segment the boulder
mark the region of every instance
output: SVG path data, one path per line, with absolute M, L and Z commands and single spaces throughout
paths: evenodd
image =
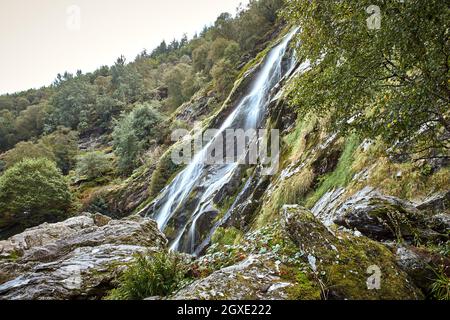
M 446 234 L 442 234 L 431 229 L 427 223 L 427 219 L 426 215 L 415 207 L 413 203 L 395 197 L 384 195 L 377 191 L 370 188 L 365 188 L 355 194 L 337 208 L 334 212 L 334 220 L 333 221 L 336 225 L 355 230 L 372 239 L 380 241 L 403 239 L 411 241 L 415 239 L 422 239 L 426 241 L 446 238 Z
M 450 230 L 450 214 L 444 213 L 440 214 L 439 214 L 432 216 L 429 220 L 429 224 L 433 230 L 443 234 L 448 233 Z
M 416 206 L 419 210 L 423 210 L 430 211 L 436 213 L 445 213 L 443 212 L 449 213 L 450 203 L 450 191 L 435 194 L 429 197 Z
M 355 236 L 350 232 L 329 229 L 324 225 L 307 209 L 295 205 L 283 207 L 283 219 L 284 227 L 293 241 L 299 248 L 303 256 L 304 261 L 309 264 L 311 269 L 317 276 L 319 280 L 327 289 L 329 299 L 423 299 L 423 294 L 410 280 L 407 274 L 397 266 L 394 254 L 384 245 L 363 236 Z M 377 276 L 380 282 L 375 281 Z
M 396 261 L 400 268 L 406 272 L 411 278 L 418 287 L 425 291 L 429 290 L 434 278 L 434 273 L 429 267 L 432 259 L 429 255 L 419 251 L 415 248 L 407 246 L 400 246 L 395 250 Z
M 418 287 L 422 289 L 424 293 L 429 294 L 430 292 L 430 288 L 437 278 L 436 271 L 443 271 L 448 277 L 450 274 L 450 258 L 442 253 L 436 251 L 432 251 L 428 248 L 424 247 L 416 247 L 402 244 L 395 247 L 394 250 L 396 258 L 396 261 L 400 268 L 406 272 Z
M 112 286 L 112 282 L 116 279 L 125 264 L 130 261 L 135 253 L 160 251 L 165 248 L 167 241 L 165 237 L 158 229 L 155 221 L 135 216 L 120 220 L 110 220 L 105 216 L 85 214 L 83 216 L 72 218 L 63 222 L 54 224 L 46 224 L 33 228 L 0 243 L 0 251 L 2 255 L 0 266 L 0 299 L 63 299 L 96 298 L 102 297 Z
M 282 278 L 275 260 L 268 254 L 264 255 L 250 255 L 248 258 L 241 262 L 214 272 L 205 278 L 195 281 L 172 296 L 170 299 L 181 300 L 273 300 L 288 299 L 291 289 L 296 285 L 293 282 Z
M 59 239 L 59 238 L 66 237 L 79 231 L 86 228 L 95 226 L 95 222 L 91 214 L 83 214 L 83 215 L 71 218 L 65 221 L 51 224 L 45 223 L 39 226 L 28 229 L 21 233 L 13 236 L 7 240 L 0 241 L 0 258 L 7 258 L 13 255 L 22 255 L 26 251 L 34 247 L 41 246 Z

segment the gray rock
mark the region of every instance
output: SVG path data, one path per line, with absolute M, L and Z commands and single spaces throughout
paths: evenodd
M 135 216 L 120 220 L 110 220 L 106 217 L 98 215 L 85 214 L 56 224 L 45 224 L 28 230 L 1 243 L 0 248 L 4 257 L 0 264 L 0 294 L 0 299 L 63 299 L 96 298 L 102 297 L 106 291 L 112 288 L 112 283 L 123 270 L 123 265 L 130 261 L 135 253 L 162 251 L 167 242 L 165 237 L 158 229 L 155 221 Z
M 441 233 L 448 233 L 450 230 L 450 214 L 442 213 L 443 214 L 438 214 L 431 217 L 430 220 L 430 225 L 432 228 L 434 230 Z
M 376 240 L 391 240 L 400 238 L 412 240 L 416 236 L 427 239 L 431 239 L 440 236 L 426 227 L 424 214 L 420 211 L 410 202 L 393 197 L 384 195 L 375 190 L 365 188 L 354 195 L 336 209 L 333 222 L 337 225 L 352 229 L 356 229 L 364 235 Z
M 92 215 L 88 214 L 84 214 L 67 220 L 63 222 L 51 224 L 45 223 L 36 227 L 28 229 L 21 233 L 13 236 L 7 240 L 0 241 L 0 258 L 6 258 L 14 254 L 23 254 L 23 252 L 38 246 L 42 246 L 46 244 L 54 241 L 62 237 L 66 237 L 86 228 L 96 226 Z
M 412 247 L 400 246 L 396 250 L 396 261 L 400 268 L 406 272 L 411 278 L 418 287 L 425 291 L 429 290 L 430 286 L 433 282 L 434 274 L 432 270 L 429 267 L 432 262 L 431 256 L 421 253 Z
M 293 286 L 293 283 L 285 280 L 280 277 L 275 263 L 270 255 L 251 255 L 245 260 L 235 265 L 220 270 L 213 273 L 206 278 L 195 281 L 175 294 L 171 299 L 180 300 L 261 300 L 279 300 L 288 298 L 288 288 Z

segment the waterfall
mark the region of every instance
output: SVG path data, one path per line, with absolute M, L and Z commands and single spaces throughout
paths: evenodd
M 156 220 L 160 230 L 165 231 L 171 219 L 176 221 L 177 227 L 171 245 L 171 249 L 191 253 L 195 253 L 198 246 L 197 228 L 199 224 L 211 210 L 213 200 L 218 191 L 229 183 L 239 166 L 237 163 L 216 165 L 210 165 L 204 164 L 204 160 L 211 145 L 216 138 L 212 138 L 203 148 L 160 194 L 151 205 L 151 209 L 145 209 L 145 214 L 150 216 Z M 249 93 L 243 97 L 232 112 L 223 123 L 217 134 L 221 134 L 227 129 L 257 129 L 261 124 L 271 99 L 271 90 L 277 85 L 284 75 L 290 73 L 294 68 L 295 62 L 294 58 L 290 56 L 290 64 L 283 69 L 283 60 L 286 55 L 288 45 L 298 29 L 295 29 L 285 36 L 281 42 L 270 50 L 262 64 L 260 69 L 249 87 Z M 198 200 L 194 207 L 187 210 L 183 207 L 188 203 L 190 195 L 196 190 Z

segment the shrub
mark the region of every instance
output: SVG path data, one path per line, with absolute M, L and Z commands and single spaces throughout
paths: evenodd
M 111 156 L 99 151 L 90 152 L 78 157 L 77 161 L 76 170 L 77 174 L 79 177 L 83 176 L 90 180 L 100 177 L 106 174 L 112 170 Z
M 441 300 L 450 300 L 450 278 L 446 275 L 444 271 L 442 270 L 437 271 L 435 270 L 436 279 L 435 280 L 431 287 L 431 293 L 434 299 Z
M 57 159 L 55 157 L 53 152 L 40 143 L 26 142 L 18 142 L 14 148 L 8 151 L 1 157 L 4 162 L 6 170 L 11 167 L 17 163 L 27 158 L 33 159 L 42 158 L 46 158 L 53 161 Z
M 118 157 L 118 166 L 120 171 L 125 174 L 131 173 L 138 163 L 139 157 L 145 149 L 147 149 L 153 140 L 164 139 L 164 118 L 157 109 L 158 105 L 155 101 L 153 106 L 147 103 L 139 105 L 131 112 L 123 116 L 116 124 L 112 135 L 113 141 L 114 151 Z
M 22 227 L 30 227 L 48 221 L 55 221 L 65 218 L 65 214 L 71 206 L 71 195 L 67 183 L 59 170 L 54 163 L 47 159 L 41 158 L 39 159 L 25 159 L 16 164 L 5 172 L 0 178 L 0 228 L 18 225 Z
M 186 278 L 187 269 L 181 260 L 180 256 L 174 253 L 164 251 L 148 256 L 141 254 L 137 254 L 134 260 L 129 267 L 120 278 L 120 284 L 118 288 L 112 290 L 109 294 L 106 299 L 113 300 L 141 300 L 148 297 L 157 296 L 166 296 L 172 293 L 176 290 L 180 288 Z
M 124 117 L 121 121 L 117 123 L 112 135 L 113 137 L 114 151 L 118 158 L 118 167 L 121 172 L 125 174 L 132 172 L 136 165 L 139 153 L 142 151 L 141 146 L 135 132 L 133 128 L 132 119 L 129 117 Z

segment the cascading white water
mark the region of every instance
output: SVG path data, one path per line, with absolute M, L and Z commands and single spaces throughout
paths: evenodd
M 208 165 L 204 164 L 204 160 L 214 139 L 213 137 L 192 160 L 161 193 L 152 205 L 153 210 L 150 214 L 157 222 L 160 229 L 164 231 L 168 223 L 175 213 L 185 205 L 191 193 L 197 188 L 202 190 L 199 201 L 195 208 L 191 210 L 189 219 L 179 228 L 176 238 L 171 245 L 171 249 L 178 250 L 182 246 L 184 251 L 191 253 L 195 252 L 195 239 L 197 223 L 208 209 L 216 193 L 229 182 L 239 164 Z M 234 110 L 223 123 L 216 136 L 223 133 L 227 129 L 256 129 L 260 123 L 270 101 L 270 91 L 280 80 L 283 76 L 282 63 L 289 43 L 298 29 L 295 29 L 285 36 L 281 43 L 274 47 L 268 54 L 250 88 L 250 92 L 243 98 Z M 292 63 L 284 73 L 291 72 L 294 67 Z M 183 238 L 186 243 L 181 243 Z

